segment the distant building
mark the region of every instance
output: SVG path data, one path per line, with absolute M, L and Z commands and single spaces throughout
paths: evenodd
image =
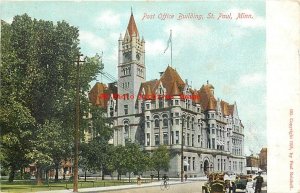
M 259 172 L 260 171 L 259 166 L 259 157 L 252 154 L 251 155 L 246 157 L 246 161 L 247 171 L 248 174 L 254 174 Z
M 128 26 L 124 36 L 121 35 L 118 42 L 119 46 L 118 53 L 118 80 L 107 85 L 103 83 L 96 83 L 89 93 L 89 97 L 92 104 L 97 105 L 106 109 L 108 117 L 113 118 L 115 131 L 114 129 L 113 145 L 125 145 L 126 141 L 136 142 L 143 146 L 145 150 L 152 151 L 160 145 L 166 145 L 172 151 L 169 171 L 167 175 L 175 177 L 179 175 L 181 170 L 181 144 L 184 143 L 184 167 L 185 173 L 189 176 L 202 176 L 211 171 L 233 171 L 237 173 L 246 173 L 245 167 L 246 163 L 244 155 L 244 127 L 239 117 L 236 103 L 232 104 L 216 98 L 214 94 L 214 86 L 208 83 L 204 85 L 199 89 L 192 89 L 188 82 L 183 80 L 175 69 L 169 66 L 161 74 L 159 78 L 154 80 L 146 81 L 145 46 L 145 42 L 144 38 L 140 36 L 134 18 L 133 14 L 131 14 Z M 151 68 L 150 64 L 147 67 Z
M 262 148 L 259 154 L 259 166 L 263 171 L 267 171 L 267 148 Z

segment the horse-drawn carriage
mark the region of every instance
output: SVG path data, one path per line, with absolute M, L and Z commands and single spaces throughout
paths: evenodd
M 235 184 L 235 188 L 237 193 L 240 192 L 247 192 L 245 191 L 248 178 L 251 178 L 251 176 L 245 175 L 240 175 L 235 178 L 237 179 L 227 179 L 229 178 L 224 179 L 225 173 L 210 173 L 208 176 L 208 182 L 205 183 L 203 187 L 202 185 L 202 193 L 220 193 L 233 192 L 228 190 L 232 189 L 232 185 Z

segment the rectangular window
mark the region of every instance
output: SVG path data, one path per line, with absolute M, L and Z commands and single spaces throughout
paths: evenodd
M 147 128 L 150 128 L 150 122 L 147 122 Z
M 191 170 L 191 157 L 188 157 L 188 170 Z
M 128 113 L 128 105 L 124 105 L 124 114 L 127 115 Z
M 190 143 L 190 134 L 188 132 L 187 137 L 187 144 L 189 147 Z
M 174 144 L 174 133 L 175 132 L 171 131 L 171 137 L 170 135 L 171 139 L 171 144 Z
M 148 104 L 146 104 L 146 109 L 150 109 L 150 105 Z
M 194 134 L 192 134 L 192 146 L 194 146 Z
M 175 100 L 175 105 L 179 105 L 179 101 L 177 100 Z
M 147 143 L 147 146 L 150 146 L 150 133 L 147 133 L 146 139 Z
M 156 146 L 159 145 L 159 134 L 155 134 L 155 144 Z
M 177 111 L 175 114 L 175 117 L 179 117 L 179 113 Z
M 227 143 L 227 151 L 229 151 L 229 140 Z
M 215 129 L 212 129 L 212 134 L 215 134 Z
M 166 133 L 163 133 L 163 143 L 164 145 L 168 145 L 168 133 L 164 132 Z
M 179 131 L 176 131 L 176 137 L 175 138 L 176 144 L 179 144 Z
M 193 160 L 192 163 L 192 170 L 195 170 L 195 157 L 193 157 L 192 160 Z
M 179 119 L 175 119 L 175 124 L 178 125 L 179 125 Z
M 212 149 L 215 149 L 215 139 L 213 137 L 212 142 Z
M 149 120 L 151 118 L 148 116 L 146 116 L 146 120 Z
M 198 143 L 200 143 L 200 139 L 201 139 L 200 135 L 198 135 Z

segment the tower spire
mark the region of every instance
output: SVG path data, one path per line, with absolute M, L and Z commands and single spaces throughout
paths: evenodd
M 131 14 L 129 22 L 127 28 L 127 30 L 129 34 L 130 38 L 135 34 L 137 38 L 138 37 L 139 39 L 139 34 L 135 21 L 132 11 L 131 9 Z
M 131 8 L 131 15 L 133 15 L 132 5 Z

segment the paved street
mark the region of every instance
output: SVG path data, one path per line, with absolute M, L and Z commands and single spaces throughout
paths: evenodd
M 160 192 L 167 193 L 201 193 L 201 188 L 204 183 L 204 181 L 196 181 L 194 182 L 185 182 L 187 183 L 176 182 L 175 184 L 172 182 L 170 182 L 171 184 L 169 189 L 167 190 L 162 190 L 160 189 L 160 185 L 156 186 L 139 188 L 131 189 L 120 190 L 114 191 L 107 191 L 105 192 L 114 193 L 142 193 L 140 192 L 147 193 L 156 193 Z
M 139 185 L 124 185 L 118 186 L 104 187 L 90 188 L 80 189 L 79 192 L 92 193 L 145 193 L 160 193 L 158 192 L 165 193 L 202 193 L 201 189 L 203 184 L 206 182 L 204 181 L 190 181 L 182 183 L 179 181 L 170 181 L 170 188 L 167 190 L 161 190 L 159 185 L 163 182 L 161 180 L 160 182 L 156 182 Z M 70 193 L 73 191 L 71 190 L 59 190 L 54 192 L 58 193 Z M 262 190 L 262 193 L 267 193 L 266 188 L 265 186 Z M 46 192 L 41 192 L 44 193 L 53 193 L 53 191 L 48 191 Z

